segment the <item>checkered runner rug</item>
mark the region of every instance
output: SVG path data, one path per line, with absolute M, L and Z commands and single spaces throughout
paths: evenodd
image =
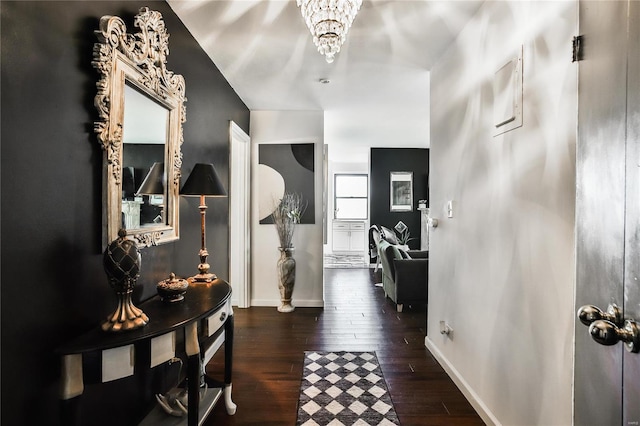
M 394 408 L 375 352 L 326 352 L 310 351 L 305 353 L 304 366 L 296 425 L 303 426 L 349 426 L 400 425 Z

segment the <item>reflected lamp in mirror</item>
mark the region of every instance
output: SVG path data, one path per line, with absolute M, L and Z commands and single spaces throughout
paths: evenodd
M 164 163 L 155 162 L 150 169 L 136 193 L 136 195 L 164 195 L 165 187 L 164 167 Z
M 205 220 L 207 205 L 206 207 L 205 197 L 221 197 L 228 196 L 212 164 L 198 163 L 194 167 L 181 190 L 179 195 L 186 196 L 200 196 L 201 234 L 201 248 L 199 252 L 199 256 L 200 262 L 198 266 L 199 273 L 187 279 L 191 283 L 207 283 L 217 278 L 214 273 L 209 272 L 210 266 L 207 262 L 208 252 L 206 248 L 206 229 Z
M 135 196 L 145 195 L 149 196 L 149 204 L 157 206 L 160 208 L 160 213 L 151 221 L 155 224 L 161 224 L 165 223 L 164 216 L 164 200 L 166 181 L 164 170 L 164 163 L 159 162 L 155 162 L 150 169 L 139 188 L 136 192 Z

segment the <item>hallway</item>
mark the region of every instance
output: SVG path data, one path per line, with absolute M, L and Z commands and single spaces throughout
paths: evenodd
M 385 300 L 382 288 L 374 286 L 374 269 L 325 269 L 325 308 L 297 308 L 292 314 L 282 314 L 270 307 L 254 307 L 247 309 L 235 309 L 235 325 L 233 383 L 233 398 L 238 407 L 236 416 L 227 416 L 222 402 L 217 405 L 205 425 L 294 425 L 303 360 L 304 350 L 333 350 L 376 351 L 398 415 L 402 425 L 480 425 L 484 424 L 460 392 L 424 346 L 426 314 L 424 306 L 405 306 L 403 313 L 398 313 L 389 299 Z M 218 378 L 222 373 L 222 351 L 218 351 L 206 370 Z

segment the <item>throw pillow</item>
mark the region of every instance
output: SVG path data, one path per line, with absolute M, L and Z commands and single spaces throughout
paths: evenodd
M 398 241 L 396 236 L 394 232 L 390 230 L 390 229 L 383 226 L 380 226 L 381 233 L 381 237 L 385 240 L 389 242 L 391 244 L 398 244 Z

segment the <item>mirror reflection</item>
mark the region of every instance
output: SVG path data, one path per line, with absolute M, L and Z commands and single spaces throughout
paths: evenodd
M 167 195 L 166 175 L 164 165 L 167 152 L 167 131 L 170 111 L 166 108 L 139 91 L 127 83 L 124 88 L 123 150 L 122 165 L 122 226 L 129 230 L 162 226 L 168 225 L 165 212 Z

